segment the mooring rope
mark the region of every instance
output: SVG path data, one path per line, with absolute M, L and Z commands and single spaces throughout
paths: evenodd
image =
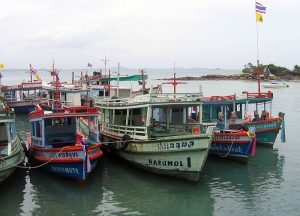
M 19 166 L 18 164 L 8 163 L 7 162 L 7 161 L 2 158 L 0 158 L 0 160 L 5 161 L 6 161 L 6 163 L 10 166 L 16 167 L 18 168 L 31 170 L 29 169 L 36 169 L 46 165 L 51 162 L 55 159 L 57 158 L 58 154 L 62 152 L 63 151 L 65 147 L 63 147 L 60 151 L 55 154 L 55 157 L 52 158 L 48 161 L 42 164 L 35 166 Z
M 220 153 L 218 148 L 216 148 L 219 156 L 224 157 L 222 158 L 226 158 L 229 154 L 231 151 L 235 138 L 235 134 L 233 132 L 233 137 L 232 142 L 230 146 L 229 151 L 224 155 L 223 155 Z M 217 147 L 215 143 L 214 145 Z

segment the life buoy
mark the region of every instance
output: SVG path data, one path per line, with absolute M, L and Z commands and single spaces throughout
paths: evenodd
M 128 146 L 130 141 L 130 136 L 128 134 L 124 134 L 120 143 L 120 148 L 119 149 L 124 151 Z
M 199 127 L 195 127 L 193 130 L 193 133 L 198 135 L 199 133 L 200 135 L 200 128 Z

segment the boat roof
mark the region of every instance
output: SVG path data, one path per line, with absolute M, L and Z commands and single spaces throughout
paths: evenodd
M 79 92 L 79 93 L 88 91 L 88 89 L 84 86 L 72 84 L 66 83 L 62 83 L 61 85 L 63 86 L 59 87 L 60 92 L 68 92 L 75 93 Z M 51 91 L 56 91 L 56 87 L 51 83 L 43 83 L 42 89 L 44 90 Z
M 97 107 L 83 106 L 79 106 L 73 107 L 63 106 L 63 109 L 56 112 L 51 111 L 47 111 L 43 109 L 38 105 L 36 106 L 36 110 L 30 113 L 29 114 L 29 119 L 46 118 L 66 117 L 77 117 L 94 116 L 98 116 L 98 109 Z
M 27 90 L 32 90 L 41 89 L 42 87 L 42 81 L 35 81 L 31 82 L 22 82 L 22 83 L 18 85 L 6 86 L 1 86 L 2 90 L 6 91 L 10 91 Z
M 203 101 L 204 103 L 204 105 L 229 105 L 235 103 L 258 103 L 269 102 L 273 100 L 273 93 L 270 91 L 266 92 L 256 93 L 243 92 L 243 94 L 239 96 L 236 96 L 236 94 L 232 95 L 224 96 L 218 96 L 204 97 Z
M 152 94 L 139 95 L 127 98 L 102 98 L 92 97 L 94 101 L 100 108 L 115 109 L 136 108 L 145 107 L 150 105 L 155 107 L 167 106 L 178 107 L 198 105 L 202 104 L 203 94 L 201 93 L 162 93 L 156 94 L 150 93 Z

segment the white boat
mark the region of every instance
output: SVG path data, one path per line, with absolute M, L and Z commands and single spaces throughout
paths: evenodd
M 12 110 L 4 106 L 2 101 L 3 99 L 0 95 L 0 183 L 10 176 L 14 171 L 19 164 L 23 162 L 25 156 L 21 142 L 16 133 L 15 119 L 15 115 Z
M 158 94 L 150 93 L 145 95 L 132 96 L 128 98 L 112 98 L 94 97 L 93 99 L 100 112 L 100 130 L 104 144 L 112 152 L 124 159 L 141 168 L 151 172 L 187 179 L 193 181 L 198 181 L 200 173 L 205 163 L 211 143 L 214 132 L 214 127 L 209 127 L 205 130 L 202 124 L 202 93 L 188 93 L 174 94 L 162 93 Z M 189 118 L 192 113 L 201 117 L 196 120 Z
M 275 80 L 272 81 L 268 83 L 263 84 L 261 85 L 265 88 L 285 88 L 289 87 L 289 85 L 281 81 Z

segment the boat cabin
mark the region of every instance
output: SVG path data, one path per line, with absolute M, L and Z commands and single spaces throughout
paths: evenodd
M 173 94 L 156 94 L 136 96 L 132 98 L 99 100 L 95 101 L 100 110 L 100 130 L 104 133 L 121 137 L 127 133 L 132 139 L 154 139 L 162 137 L 167 137 L 181 135 L 188 135 L 196 133 L 200 133 L 202 120 L 200 113 L 202 113 L 202 104 L 201 99 L 202 94 L 176 94 L 176 99 Z
M 74 85 L 63 84 L 63 87 L 60 87 L 60 98 L 63 104 L 67 106 L 79 106 L 84 105 L 84 103 L 87 97 L 87 94 L 88 90 L 84 88 L 74 86 Z M 49 99 L 50 101 L 54 101 L 55 99 L 56 90 L 54 86 L 48 85 L 44 85 L 43 88 L 45 92 L 46 90 Z
M 255 121 L 254 116 L 258 113 L 260 114 L 260 118 L 267 118 L 272 116 L 272 102 L 273 96 L 272 92 L 264 93 L 251 93 L 245 92 L 240 98 L 235 95 L 223 96 L 216 96 L 208 97 L 204 98 L 203 109 L 203 122 L 208 123 L 218 123 L 217 127 L 221 129 L 228 129 L 231 123 L 239 124 L 244 122 Z
M 95 85 L 89 87 L 90 91 L 89 92 L 91 97 L 104 97 L 102 98 L 111 97 L 115 97 L 122 98 L 129 97 L 130 95 L 131 89 L 127 88 L 120 87 L 118 88 L 114 86 L 104 86 L 98 85 L 100 86 Z
M 0 157 L 2 156 L 6 156 L 11 154 L 11 144 L 16 138 L 17 137 L 16 132 L 15 122 L 14 118 L 15 116 L 13 111 L 7 110 L 1 110 L 0 113 Z
M 2 86 L 2 88 L 5 92 L 5 100 L 8 102 L 22 101 L 31 100 L 35 100 L 39 98 L 38 96 L 41 96 L 42 86 L 42 82 L 40 81 L 36 82 L 24 82 L 19 85 L 11 86 Z
M 88 114 L 89 108 L 85 107 L 67 108 L 63 107 L 66 108 L 61 112 L 49 111 L 45 111 L 39 108 L 37 111 L 30 113 L 31 133 L 32 144 L 35 146 L 45 148 L 52 148 L 59 147 L 77 145 L 79 141 L 77 131 L 79 131 L 79 117 L 87 117 L 89 122 L 88 127 L 89 129 L 88 134 L 89 134 L 88 138 L 93 142 L 99 142 L 98 123 L 98 110 L 90 108 L 92 112 Z

